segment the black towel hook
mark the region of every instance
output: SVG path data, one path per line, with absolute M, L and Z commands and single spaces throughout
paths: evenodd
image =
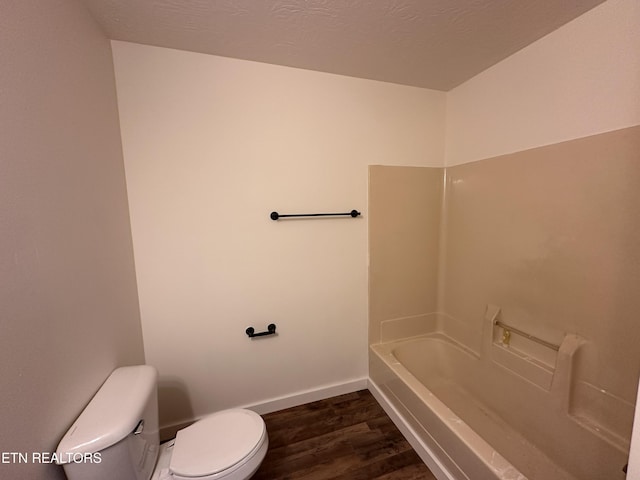
M 276 334 L 276 325 L 272 323 L 273 324 L 269 324 L 266 331 L 255 333 L 255 329 L 252 327 L 248 327 L 245 332 L 249 338 L 251 338 Z

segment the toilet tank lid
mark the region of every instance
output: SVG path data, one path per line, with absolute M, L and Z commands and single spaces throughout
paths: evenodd
M 89 454 L 98 452 L 113 445 L 132 433 L 142 416 L 150 395 L 155 395 L 157 372 L 155 367 L 144 365 L 138 366 L 122 367 L 113 371 L 82 412 L 59 443 L 57 451 L 58 463 L 69 463 L 67 459 L 75 454 Z

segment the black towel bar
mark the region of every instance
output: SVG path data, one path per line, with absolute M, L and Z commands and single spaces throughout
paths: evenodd
M 270 217 L 273 220 L 278 220 L 279 218 L 298 217 L 314 217 L 337 216 L 349 216 L 353 218 L 357 217 L 362 214 L 356 210 L 351 210 L 353 211 L 342 213 L 325 213 L 303 214 L 280 214 L 277 212 L 271 212 Z

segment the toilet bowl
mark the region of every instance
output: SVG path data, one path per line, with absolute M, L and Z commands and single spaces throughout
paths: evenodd
M 246 480 L 254 474 L 264 459 L 268 446 L 268 437 L 264 422 L 260 416 L 252 411 L 244 409 L 231 409 L 212 414 L 179 431 L 175 439 L 162 445 L 157 465 L 151 480 Z
M 115 369 L 62 439 L 56 453 L 56 462 L 62 465 L 69 480 L 247 480 L 257 471 L 268 449 L 268 436 L 263 419 L 253 411 L 242 409 L 223 410 L 207 416 L 178 432 L 174 440 L 160 445 L 159 438 L 157 396 L 157 371 L 151 366 L 134 366 Z

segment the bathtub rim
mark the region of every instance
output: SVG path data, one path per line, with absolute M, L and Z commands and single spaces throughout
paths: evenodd
M 423 440 L 420 435 L 406 420 L 403 415 L 373 379 L 369 376 L 368 381 L 368 389 L 409 443 L 423 461 L 438 480 L 458 480 L 443 464 L 436 454 Z
M 393 352 L 398 346 L 428 340 L 446 343 L 479 361 L 480 356 L 474 351 L 441 332 L 430 333 L 392 341 L 370 345 L 370 351 L 378 357 L 401 382 L 429 408 L 442 424 L 446 426 L 456 438 L 460 442 L 489 470 L 496 474 L 496 478 L 500 478 L 504 472 L 509 471 L 516 474 L 519 480 L 527 480 L 526 476 L 497 451 L 423 384 L 396 358 Z M 425 460 L 424 455 L 437 465 L 443 473 L 443 479 L 452 480 L 457 480 L 444 466 L 433 450 L 426 445 L 423 441 L 419 440 L 423 460 L 431 468 L 430 464 Z M 396 412 L 404 427 L 417 434 L 406 419 L 393 406 L 393 402 L 385 396 L 380 387 L 373 381 L 370 371 L 369 380 L 384 399 Z

